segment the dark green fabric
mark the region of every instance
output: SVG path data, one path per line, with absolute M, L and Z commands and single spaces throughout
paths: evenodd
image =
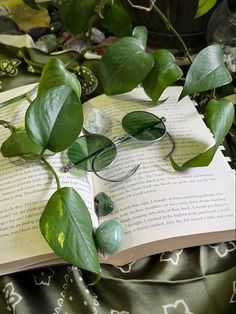
M 236 242 L 230 242 L 214 245 L 204 246 L 178 250 L 159 254 L 139 260 L 123 267 L 118 267 L 107 265 L 102 265 L 102 278 L 98 284 L 88 286 L 94 279 L 89 273 L 83 272 L 76 267 L 66 266 L 59 266 L 7 275 L 0 277 L 0 314 L 7 314 L 11 312 L 18 314 L 45 314 L 49 313 L 78 314 L 94 313 L 109 314 L 230 314 L 236 313 Z
M 51 58 L 58 58 L 64 63 L 67 69 L 76 75 L 81 85 L 82 91 L 82 95 L 88 95 L 94 93 L 98 85 L 98 81 L 93 72 L 82 64 L 86 59 L 77 52 L 72 50 L 62 51 L 52 54 L 48 54 L 33 48 L 19 48 L 3 44 L 0 43 L 0 92 L 6 91 L 17 87 L 33 83 L 38 82 L 44 66 Z
M 39 75 L 31 72 L 27 70 L 28 66 L 24 61 L 19 55 L 20 48 L 9 46 L 0 43 L 0 92 L 1 92 L 21 86 L 37 82 L 39 79 Z
M 56 57 L 52 54 L 47 54 L 34 48 L 19 48 L 8 45 L 0 44 L 0 92 L 1 92 L 21 86 L 37 82 L 39 79 L 44 66 L 52 57 Z M 75 60 L 79 60 L 79 53 L 72 51 L 63 51 L 56 54 L 57 59 L 58 58 L 69 68 Z M 79 63 L 75 63 L 75 68 Z

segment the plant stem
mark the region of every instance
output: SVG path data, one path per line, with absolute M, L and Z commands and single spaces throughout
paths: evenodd
M 57 174 L 53 168 L 49 163 L 44 157 L 41 157 L 41 160 L 45 163 L 47 167 L 51 172 L 55 178 L 57 186 L 57 190 L 58 190 L 62 187 L 60 187 L 60 182 L 59 178 Z
M 128 2 L 130 5 L 131 6 L 134 8 L 135 8 L 147 11 L 148 12 L 150 12 L 152 10 L 153 6 L 156 1 L 157 0 L 152 1 L 152 2 L 149 7 L 146 7 L 141 5 L 137 5 L 133 4 L 131 0 L 128 0 Z
M 212 99 L 216 99 L 216 89 L 215 88 L 211 90 L 211 95 Z
M 112 43 L 108 43 L 104 44 L 92 45 L 85 48 L 80 51 L 80 56 L 83 57 L 84 57 L 85 53 L 91 50 L 98 50 L 98 49 L 110 46 Z
M 14 125 L 9 122 L 4 120 L 0 120 L 0 125 L 1 125 L 6 128 L 7 128 L 13 133 L 16 129 Z
M 150 0 L 150 2 L 153 6 L 154 9 L 157 13 L 163 22 L 164 22 L 168 29 L 172 31 L 179 41 L 183 48 L 188 59 L 191 65 L 192 61 L 193 62 L 188 50 L 187 46 L 186 45 L 179 34 L 178 33 L 175 29 L 171 23 L 163 13 L 155 4 L 153 0 Z

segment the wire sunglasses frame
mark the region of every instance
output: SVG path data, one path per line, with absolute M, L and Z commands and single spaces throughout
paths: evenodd
M 122 127 L 125 133 L 121 136 L 117 136 L 112 140 L 104 135 L 96 134 L 86 134 L 79 137 L 69 148 L 67 154 L 70 161 L 65 167 L 63 171 L 67 172 L 74 167 L 86 171 L 90 171 L 96 174 L 100 178 L 109 182 L 122 182 L 128 179 L 135 174 L 141 164 L 137 165 L 128 171 L 126 175 L 116 179 L 105 178 L 98 172 L 105 169 L 112 164 L 116 157 L 117 153 L 117 147 L 123 143 L 131 139 L 135 139 L 136 141 L 149 142 L 157 142 L 167 135 L 170 140 L 172 146 L 170 151 L 163 158 L 167 158 L 172 154 L 175 149 L 175 143 L 173 138 L 166 130 L 165 121 L 167 120 L 163 117 L 160 118 L 152 113 L 145 111 L 132 111 L 124 116 L 121 122 Z

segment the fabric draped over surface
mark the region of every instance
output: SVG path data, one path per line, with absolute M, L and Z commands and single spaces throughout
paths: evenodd
M 45 314 L 50 313 L 85 314 L 90 313 L 113 314 L 216 314 L 232 314 L 236 312 L 236 242 L 231 242 L 176 250 L 172 252 L 166 252 L 142 259 L 121 267 L 102 265 L 102 277 L 99 283 L 91 285 L 95 278 L 90 274 L 70 265 L 49 267 L 7 275 L 0 277 L 0 314 L 6 314 L 11 312 L 18 314 Z

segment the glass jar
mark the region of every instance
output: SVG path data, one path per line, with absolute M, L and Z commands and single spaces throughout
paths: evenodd
M 235 81 L 236 79 L 236 0 L 225 0 L 218 6 L 212 15 L 209 21 L 207 29 L 207 44 L 217 43 L 221 44 L 224 50 L 225 63 L 228 69 L 231 73 Z

